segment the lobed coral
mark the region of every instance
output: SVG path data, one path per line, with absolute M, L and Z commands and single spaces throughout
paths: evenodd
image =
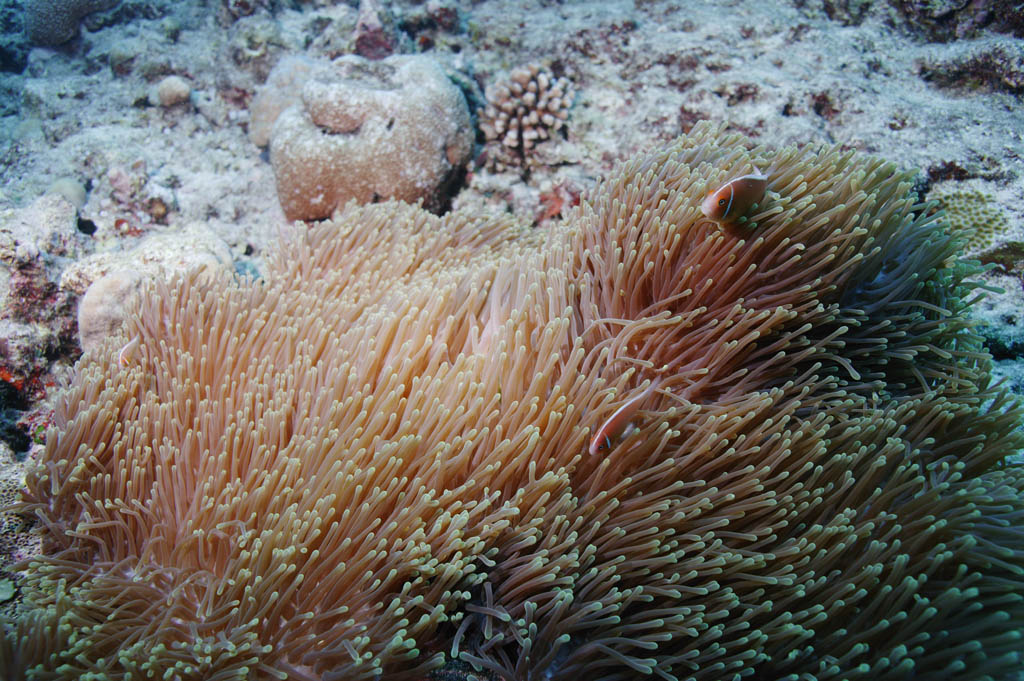
M 440 218 L 399 202 L 348 208 L 286 241 L 261 282 L 191 277 L 155 286 L 119 337 L 86 354 L 62 403 L 20 508 L 40 520 L 44 552 L 26 567 L 24 612 L 0 645 L 0 661 L 20 679 L 419 679 L 430 670 L 463 671 L 496 679 L 904 679 L 1006 678 L 1019 667 L 1024 605 L 1024 471 L 1006 460 L 1022 446 L 1019 408 L 990 378 L 991 361 L 963 314 L 974 298 L 970 267 L 956 261 L 958 239 L 910 193 L 913 175 L 877 159 L 832 149 L 750 147 L 744 138 L 703 122 L 675 146 L 625 163 L 565 220 L 544 233 L 455 213 Z M 719 231 L 699 214 L 704 192 L 755 165 L 769 174 L 771 200 L 752 218 L 758 229 L 746 234 Z M 117 347 L 137 335 L 139 342 L 122 365 Z M 598 432 L 609 436 L 598 454 L 588 453 Z M 612 424 L 627 404 L 631 423 Z
M 468 161 L 472 146 L 468 109 L 463 96 L 434 59 L 423 56 L 396 56 L 373 62 L 352 55 L 335 60 L 329 67 L 311 67 L 309 78 L 303 83 L 300 103 L 277 114 L 270 138 L 270 152 L 280 204 L 288 218 L 309 220 L 325 218 L 350 199 L 365 203 L 391 198 L 413 202 L 422 200 L 429 208 L 440 209 L 446 201 L 445 191 Z M 304 77 L 302 62 L 294 62 L 282 77 L 288 90 Z M 259 109 L 273 116 L 275 105 L 261 104 Z
M 486 139 L 487 166 L 499 171 L 531 164 L 531 152 L 535 145 L 547 139 L 565 124 L 573 98 L 573 87 L 568 79 L 555 77 L 536 63 L 512 71 L 507 78 L 488 87 L 485 93 L 487 106 L 478 112 L 480 125 Z
M 248 133 L 250 141 L 258 146 L 268 146 L 275 121 L 285 109 L 301 103 L 302 90 L 314 71 L 318 67 L 317 62 L 302 56 L 288 55 L 279 60 L 269 74 L 265 83 L 257 89 L 249 106 L 250 119 Z

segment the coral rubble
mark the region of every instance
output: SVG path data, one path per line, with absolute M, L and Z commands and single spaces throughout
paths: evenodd
M 909 174 L 877 159 L 833 148 L 772 149 L 703 123 L 669 149 L 630 160 L 547 233 L 454 212 L 441 218 L 400 202 L 355 206 L 283 243 L 263 282 L 196 276 L 153 287 L 121 335 L 87 352 L 57 414 L 20 510 L 39 518 L 44 544 L 22 583 L 25 611 L 0 644 L 0 664 L 48 679 L 159 678 L 419 679 L 430 669 L 468 669 L 500 679 L 789 678 L 967 679 L 1005 676 L 1018 667 L 1024 612 L 1024 471 L 1006 460 L 1021 448 L 1020 409 L 990 379 L 991 361 L 964 316 L 972 297 L 971 266 L 957 262 L 958 237 L 917 203 Z M 718 231 L 698 211 L 705 191 L 755 164 L 770 177 L 769 196 L 748 234 Z M 625 404 L 633 417 L 620 428 L 605 427 Z M 597 456 L 587 452 L 599 431 L 609 437 Z M 127 359 L 116 350 L 137 336 Z

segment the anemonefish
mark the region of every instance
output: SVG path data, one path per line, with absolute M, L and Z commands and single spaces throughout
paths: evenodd
M 719 188 L 709 192 L 701 206 L 702 213 L 709 219 L 723 226 L 733 227 L 757 204 L 762 202 L 766 192 L 768 177 L 755 167 L 753 173 L 731 179 Z
M 132 339 L 119 350 L 118 355 L 118 363 L 122 366 L 127 367 L 132 361 L 134 354 L 140 343 L 140 337 L 137 333 Z
M 653 393 L 661 381 L 655 380 L 649 384 L 647 388 L 624 403 L 601 425 L 592 437 L 588 450 L 590 455 L 595 455 L 606 449 L 610 449 L 612 445 L 612 439 L 618 437 L 624 430 L 639 409 L 643 401 Z

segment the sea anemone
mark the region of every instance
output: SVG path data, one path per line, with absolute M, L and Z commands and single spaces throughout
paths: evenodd
M 881 679 L 1003 679 L 1018 668 L 1024 605 L 1024 472 L 1007 459 L 1021 448 L 1020 409 L 990 377 L 991 361 L 964 315 L 977 291 L 967 278 L 977 269 L 956 259 L 960 239 L 910 193 L 912 175 L 880 160 L 830 148 L 774 150 L 703 123 L 668 149 L 628 161 L 562 222 L 543 232 L 455 213 L 440 218 L 402 203 L 353 206 L 283 243 L 261 282 L 198 274 L 149 289 L 120 335 L 84 355 L 18 508 L 38 519 L 44 551 L 24 567 L 22 611 L 0 647 L 0 661 L 20 679 L 416 679 L 445 670 L 483 679 Z M 768 193 L 746 231 L 720 230 L 698 210 L 706 191 L 754 164 L 770 176 Z M 590 441 L 617 408 L 648 391 L 629 423 L 593 456 Z M 136 335 L 140 339 L 123 366 L 117 350 Z

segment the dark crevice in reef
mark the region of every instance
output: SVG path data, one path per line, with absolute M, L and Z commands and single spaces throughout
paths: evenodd
M 1004 334 L 997 331 L 994 327 L 987 325 L 979 325 L 975 330 L 983 337 L 985 347 L 995 360 L 1018 360 L 1024 357 L 1024 338 L 1008 337 Z
M 24 425 L 19 422 L 23 413 L 29 406 L 23 395 L 16 387 L 5 381 L 0 381 L 0 440 L 6 443 L 16 455 L 25 454 L 31 445 L 32 440 Z

